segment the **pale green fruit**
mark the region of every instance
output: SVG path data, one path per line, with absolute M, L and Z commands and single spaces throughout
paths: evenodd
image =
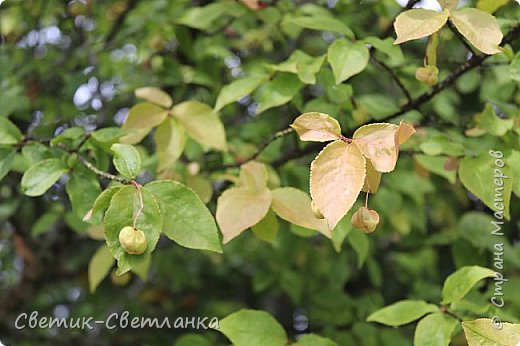
M 134 228 L 130 226 L 126 226 L 120 231 L 119 236 L 119 241 L 123 249 L 129 254 L 140 254 L 144 253 L 147 248 L 147 243 L 145 235 L 143 231 Z
M 370 233 L 375 231 L 380 219 L 378 214 L 375 210 L 371 210 L 365 207 L 360 207 L 353 215 L 351 220 L 351 224 L 356 228 L 360 229 L 366 233 Z
M 438 80 L 438 76 L 439 72 L 438 68 L 434 66 L 429 65 L 425 67 L 421 67 L 417 68 L 416 73 L 416 79 L 426 84 L 431 86 L 437 84 Z

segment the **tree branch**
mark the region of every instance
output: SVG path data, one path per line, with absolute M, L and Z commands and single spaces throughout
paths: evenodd
M 422 94 L 418 97 L 407 102 L 406 104 L 402 105 L 398 111 L 383 118 L 377 120 L 380 121 L 387 120 L 404 114 L 409 111 L 417 109 L 430 100 L 439 93 L 455 83 L 456 80 L 469 71 L 475 68 L 483 65 L 483 63 L 490 55 L 480 54 L 474 56 L 460 66 L 442 81 L 436 84 L 429 90 Z M 275 167 L 281 166 L 286 162 L 290 160 L 302 157 L 320 150 L 324 147 L 323 143 L 314 143 L 304 148 L 291 151 L 271 163 Z M 518 24 L 507 33 L 502 42 L 502 45 L 510 43 L 520 36 L 520 24 Z
M 96 167 L 87 160 L 81 156 L 79 154 L 76 159 L 81 163 L 88 169 L 97 175 L 105 179 L 117 181 L 123 184 L 129 184 L 132 182 L 129 180 L 127 180 L 123 178 L 101 170 Z

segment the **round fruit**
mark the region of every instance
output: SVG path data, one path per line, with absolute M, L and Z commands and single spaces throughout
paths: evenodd
M 143 231 L 134 228 L 130 226 L 126 226 L 120 231 L 119 236 L 119 241 L 123 249 L 129 254 L 140 254 L 144 253 L 147 248 L 147 243 L 145 235 Z
M 436 84 L 438 81 L 438 76 L 439 72 L 438 68 L 434 66 L 429 65 L 425 67 L 421 67 L 417 68 L 416 73 L 416 79 L 426 84 L 431 86 Z
M 361 207 L 352 215 L 351 223 L 354 227 L 364 231 L 366 233 L 370 233 L 375 231 L 380 219 L 378 214 L 375 210 L 371 210 L 365 207 Z

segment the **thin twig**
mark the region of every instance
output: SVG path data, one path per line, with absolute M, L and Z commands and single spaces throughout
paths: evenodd
M 101 170 L 96 167 L 87 160 L 81 156 L 79 155 L 78 154 L 77 159 L 78 161 L 83 164 L 86 168 L 90 170 L 97 175 L 103 178 L 119 182 L 123 184 L 129 184 L 132 182 L 123 178 Z
M 238 160 L 235 162 L 228 164 L 224 164 L 207 169 L 206 171 L 211 172 L 224 169 L 231 168 L 235 168 L 240 166 L 246 163 L 257 159 L 266 148 L 272 143 L 276 140 L 289 134 L 294 131 L 291 127 L 278 131 L 270 138 L 262 144 L 259 147 L 255 153 L 246 159 L 242 160 Z
M 371 59 L 378 65 L 384 69 L 391 77 L 406 97 L 409 103 L 413 100 L 410 93 L 406 88 L 393 69 L 388 66 L 387 64 L 380 60 L 374 55 L 371 55 Z

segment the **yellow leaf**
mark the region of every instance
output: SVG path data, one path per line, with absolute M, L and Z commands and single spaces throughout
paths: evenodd
M 336 140 L 340 138 L 341 134 L 341 129 L 337 120 L 326 114 L 315 112 L 309 112 L 301 115 L 290 125 L 298 134 L 302 141 L 315 141 L 322 142 Z
M 311 165 L 310 188 L 311 195 L 314 202 L 317 207 L 325 217 L 328 223 L 330 229 L 334 229 L 336 225 L 348 211 L 352 206 L 357 198 L 363 186 L 365 175 L 365 159 L 359 148 L 353 143 L 348 144 L 338 140 L 329 144 L 320 152 Z
M 502 51 L 499 46 L 502 40 L 503 36 L 495 17 L 488 13 L 474 8 L 466 8 L 461 10 L 453 11 L 452 14 L 451 19 L 459 32 L 475 47 L 484 53 L 489 54 L 494 54 L 499 53 Z
M 374 194 L 376 193 L 380 184 L 382 173 L 376 170 L 375 169 L 370 159 L 366 159 L 366 176 L 363 187 L 362 191 L 367 192 Z
M 373 166 L 378 172 L 389 172 L 394 169 L 398 159 L 399 146 L 405 142 L 415 131 L 410 125 L 402 123 L 398 126 L 393 124 L 383 123 L 375 123 L 360 127 L 354 134 L 353 140 L 358 146 L 366 157 L 370 159 Z
M 428 36 L 438 31 L 446 22 L 448 18 L 447 12 L 439 12 L 423 9 L 412 9 L 399 14 L 394 22 L 394 26 L 397 36 L 397 38 L 393 44 L 399 44 L 411 40 L 417 39 Z
M 165 92 L 158 88 L 152 87 L 143 87 L 135 90 L 135 96 L 144 100 L 166 108 L 170 108 L 172 106 L 173 102 L 172 98 Z
M 218 150 L 227 151 L 227 146 L 226 137 L 224 127 L 217 113 L 215 113 L 211 107 L 203 103 L 196 101 L 185 101 L 173 107 L 171 111 L 174 116 L 178 119 L 185 128 L 188 135 L 201 144 Z
M 169 118 L 162 123 L 156 130 L 155 135 L 156 150 L 158 159 L 158 171 L 161 172 L 166 169 L 171 167 L 176 162 L 183 152 L 186 140 L 184 128 L 178 124 L 174 118 Z
M 157 126 L 163 122 L 167 117 L 167 111 L 164 109 L 154 104 L 145 102 L 137 104 L 130 109 L 128 116 L 125 122 L 121 127 L 126 130 L 131 130 L 130 133 L 124 136 L 120 140 L 120 142 L 126 144 L 135 144 L 139 142 L 150 132 L 152 128 Z
M 278 188 L 272 191 L 272 208 L 280 218 L 299 226 L 318 231 L 329 238 L 331 238 L 331 232 L 325 220 L 316 218 L 312 210 L 310 197 L 304 192 L 295 188 L 289 187 L 284 187 L 282 188 Z
M 267 170 L 265 165 L 261 163 L 255 161 L 251 161 L 241 166 L 239 178 L 239 186 L 245 188 L 255 191 L 261 190 L 265 188 L 267 184 L 268 176 Z
M 216 219 L 223 235 L 223 242 L 226 243 L 242 233 L 242 232 L 260 222 L 266 215 L 270 207 L 272 199 L 271 192 L 266 188 L 260 191 L 254 191 L 243 188 L 229 188 L 219 198 L 217 202 Z

